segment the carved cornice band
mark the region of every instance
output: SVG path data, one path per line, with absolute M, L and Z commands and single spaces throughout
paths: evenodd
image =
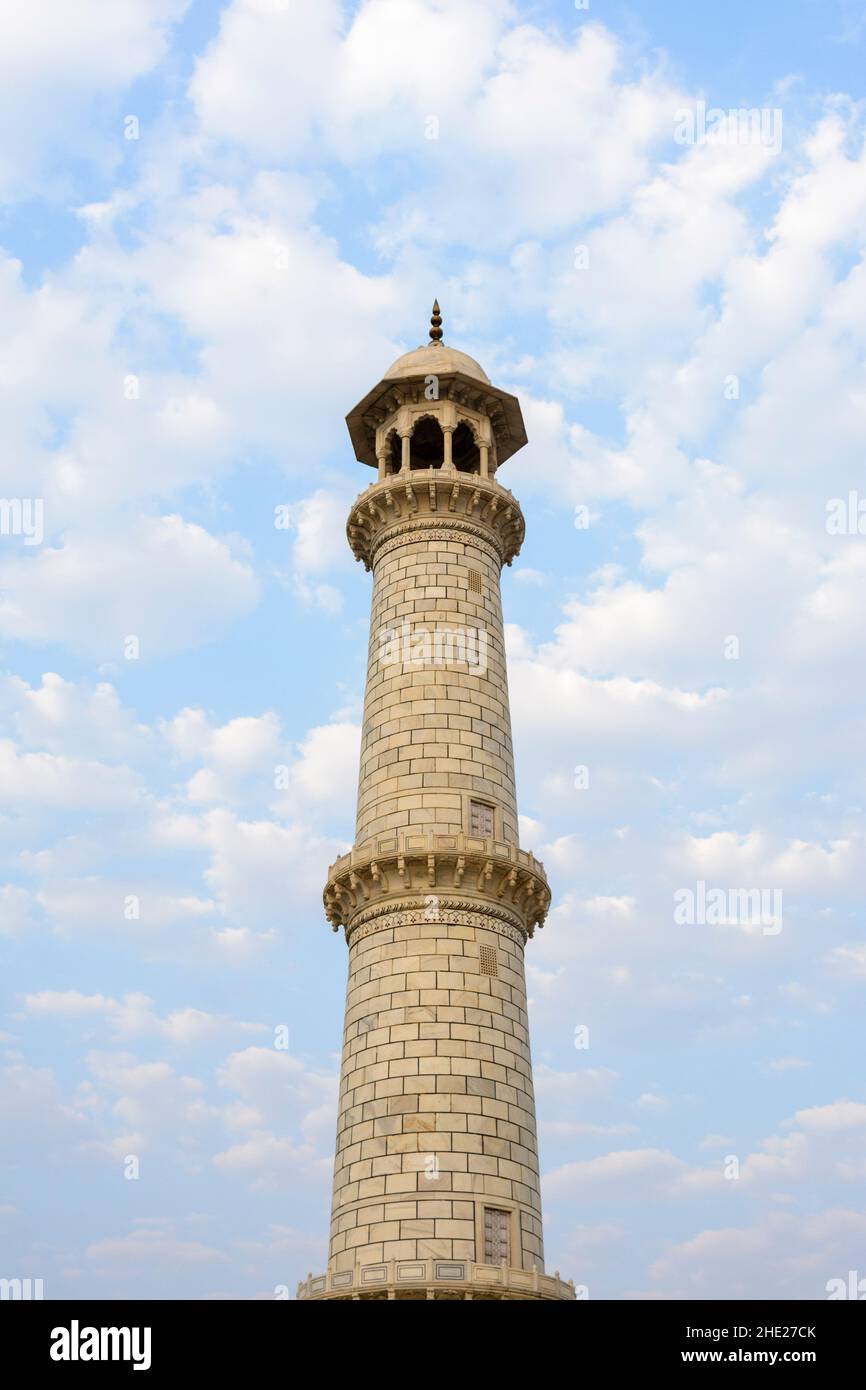
M 479 525 L 457 518 L 446 519 L 430 516 L 394 525 L 375 540 L 371 550 L 370 568 L 374 568 L 379 561 L 401 546 L 415 542 L 421 537 L 428 542 L 437 540 L 470 542 L 484 552 L 496 566 L 501 567 L 503 563 L 503 553 L 489 532 Z
M 401 926 L 438 922 L 448 925 L 466 926 L 493 932 L 508 939 L 518 946 L 526 945 L 527 931 L 522 918 L 501 905 L 449 894 L 448 896 L 426 895 L 422 905 L 418 899 L 386 900 L 367 910 L 358 912 L 353 918 L 351 928 L 346 927 L 346 939 L 350 946 L 376 932 Z
M 348 518 L 347 535 L 353 552 L 370 570 L 380 546 L 396 537 L 417 534 L 419 528 L 440 527 L 445 534 L 464 533 L 492 545 L 500 563 L 510 564 L 519 551 L 525 534 L 525 522 L 519 505 L 511 492 L 492 479 L 438 468 L 394 474 L 372 485 L 356 499 Z
M 497 920 L 531 938 L 536 926 L 542 926 L 551 901 L 543 865 L 531 853 L 508 843 L 463 835 L 411 834 L 402 832 L 358 845 L 331 866 L 323 896 L 326 914 L 335 931 L 343 925 L 348 941 L 355 930 L 367 927 L 383 914 L 411 913 L 416 921 L 439 920 L 449 912 L 482 914 L 484 925 L 496 930 Z

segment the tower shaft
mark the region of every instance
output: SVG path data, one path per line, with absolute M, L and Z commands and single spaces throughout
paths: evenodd
M 328 1273 L 301 1286 L 300 1297 L 574 1298 L 574 1287 L 544 1273 L 539 1171 L 524 967 L 524 946 L 548 910 L 549 892 L 543 868 L 531 853 L 520 848 L 499 575 L 520 548 L 525 523 L 515 498 L 490 475 L 496 464 L 495 400 L 508 399 L 491 388 L 468 395 L 452 360 L 473 361 L 437 344 L 409 355 L 427 366 L 444 357 L 453 370 L 436 377 L 436 405 L 427 406 L 420 369 L 397 387 L 383 381 L 386 405 L 366 420 L 380 475 L 351 509 L 349 543 L 374 575 L 355 843 L 330 869 L 324 903 L 335 930 L 344 927 L 349 956 Z M 476 446 L 458 467 L 453 447 L 461 419 L 471 421 Z M 442 433 L 437 452 L 422 424 L 431 419 Z

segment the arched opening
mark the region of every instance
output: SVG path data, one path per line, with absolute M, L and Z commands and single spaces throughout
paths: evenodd
M 416 422 L 410 443 L 410 468 L 414 469 L 441 468 L 444 458 L 444 436 L 438 419 L 426 416 Z
M 480 474 L 480 453 L 471 429 L 465 422 L 461 422 L 454 431 L 452 447 L 453 462 L 457 471 L 468 473 Z
M 390 434 L 388 459 L 386 465 L 386 474 L 391 475 L 400 472 L 402 461 L 402 440 L 396 429 Z

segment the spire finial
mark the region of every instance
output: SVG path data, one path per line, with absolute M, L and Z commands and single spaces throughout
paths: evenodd
M 443 338 L 442 321 L 438 300 L 434 300 L 433 309 L 431 318 L 430 337 L 431 343 L 437 343 Z

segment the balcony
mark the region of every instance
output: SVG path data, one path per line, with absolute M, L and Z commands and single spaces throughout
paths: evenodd
M 298 1285 L 297 1296 L 298 1301 L 322 1299 L 471 1300 L 576 1300 L 574 1281 L 563 1282 L 558 1273 L 547 1276 L 536 1268 L 524 1270 L 501 1265 L 489 1265 L 463 1260 L 411 1260 L 393 1260 L 380 1264 L 357 1265 L 351 1270 L 308 1276 L 307 1280 Z
M 326 915 L 335 931 L 342 925 L 350 935 L 358 915 L 368 909 L 386 908 L 389 900 L 410 893 L 428 895 L 442 892 L 502 902 L 516 911 L 524 924 L 524 934 L 533 935 L 536 926 L 542 927 L 550 904 L 550 892 L 544 868 L 532 853 L 510 843 L 457 833 L 447 835 L 401 830 L 357 845 L 331 865 L 323 897 Z M 443 911 L 447 910 L 448 900 L 443 899 Z

